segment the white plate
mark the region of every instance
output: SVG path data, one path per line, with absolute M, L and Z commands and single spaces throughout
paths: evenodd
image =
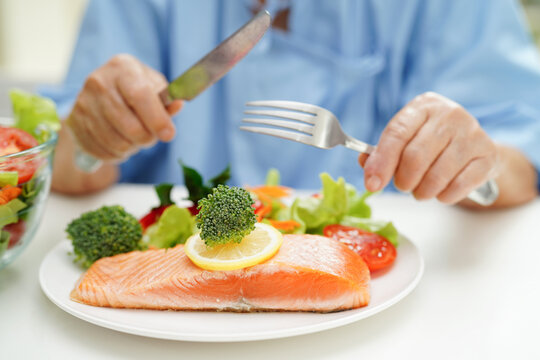
M 212 342 L 226 342 L 258 340 L 279 338 L 311 333 L 342 326 L 371 316 L 397 303 L 413 290 L 422 276 L 424 265 L 423 260 L 416 246 L 406 238 L 402 237 L 398 249 L 398 255 L 392 268 L 384 273 L 373 277 L 371 281 L 371 300 L 368 306 L 358 309 L 326 314 L 312 313 L 283 313 L 277 312 L 251 313 L 203 312 L 138 310 L 103 308 L 84 305 L 70 300 L 69 295 L 75 284 L 83 272 L 72 260 L 68 254 L 72 249 L 69 241 L 65 240 L 52 249 L 44 259 L 40 267 L 39 277 L 42 290 L 51 301 L 65 311 L 79 318 L 100 326 L 127 333 L 156 338 L 191 341 Z

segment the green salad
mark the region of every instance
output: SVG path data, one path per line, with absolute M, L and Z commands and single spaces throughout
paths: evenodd
M 48 166 L 47 161 L 42 154 L 37 153 L 25 154 L 18 156 L 8 156 L 33 148 L 50 140 L 55 132 L 60 129 L 60 122 L 54 102 L 49 99 L 14 89 L 10 94 L 13 110 L 13 123 L 0 125 L 0 256 L 9 249 L 19 244 L 20 240 L 26 229 L 26 222 L 33 214 L 34 205 L 38 201 L 46 180 L 42 170 Z
M 188 195 L 186 200 L 191 201 L 191 205 L 181 206 L 171 199 L 171 195 L 174 185 L 166 183 L 155 185 L 155 191 L 160 203 L 138 220 L 141 236 L 132 216 L 117 217 L 118 222 L 104 229 L 102 220 L 88 222 L 90 214 L 101 214 L 111 209 L 102 208 L 73 221 L 67 230 L 72 241 L 77 259 L 86 267 L 101 257 L 108 256 L 139 249 L 158 248 L 169 248 L 186 242 L 189 237 L 199 232 L 207 247 L 238 243 L 253 229 L 256 222 L 267 223 L 285 234 L 315 234 L 329 237 L 344 243 L 364 258 L 371 271 L 391 265 L 396 256 L 395 248 L 398 244 L 398 232 L 391 222 L 371 219 L 371 206 L 366 201 L 374 194 L 369 192 L 359 193 L 357 189 L 342 178 L 334 179 L 327 173 L 320 174 L 322 186 L 320 192 L 306 196 L 293 196 L 292 189 L 280 185 L 280 173 L 274 169 L 269 170 L 264 185 L 242 188 L 226 186 L 231 174 L 229 166 L 206 182 L 196 170 L 181 163 Z M 114 238 L 123 246 L 111 247 L 111 236 L 103 236 L 104 231 L 108 234 L 114 232 Z M 74 224 L 84 224 L 85 231 L 74 231 Z M 118 231 L 119 228 L 131 229 L 128 231 Z

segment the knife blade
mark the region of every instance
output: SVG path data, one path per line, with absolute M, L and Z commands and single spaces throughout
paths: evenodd
M 262 37 L 271 24 L 271 17 L 267 10 L 263 10 L 256 14 L 254 17 L 207 54 L 195 64 L 170 83 L 166 88 L 162 90 L 159 94 L 164 106 L 168 106 L 172 101 L 178 99 L 187 100 L 191 100 L 220 79 L 254 47 Z M 102 165 L 102 161 L 87 153 L 78 148 L 75 153 L 75 163 L 80 170 L 90 173 L 94 172 Z
M 166 106 L 175 99 L 191 100 L 221 78 L 252 49 L 264 34 L 270 25 L 271 21 L 270 14 L 265 9 L 257 14 L 249 21 L 181 75 L 169 84 L 159 95 Z

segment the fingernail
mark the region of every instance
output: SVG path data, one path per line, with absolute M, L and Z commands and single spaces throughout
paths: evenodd
M 171 140 L 174 134 L 174 131 L 169 128 L 163 128 L 159 133 L 159 138 L 166 141 Z
M 369 191 L 378 191 L 381 184 L 381 181 L 379 177 L 375 175 L 371 175 L 367 180 L 367 184 L 366 185 Z

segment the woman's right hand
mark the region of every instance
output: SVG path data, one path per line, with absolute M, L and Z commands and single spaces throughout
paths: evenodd
M 175 134 L 175 127 L 170 117 L 182 108 L 182 101 L 176 99 L 166 109 L 158 94 L 169 84 L 162 74 L 145 65 L 135 58 L 129 55 L 116 55 L 105 64 L 89 75 L 66 122 L 80 147 L 89 154 L 108 162 L 118 162 L 137 152 L 140 148 L 153 146 L 158 140 L 165 141 L 171 141 Z

